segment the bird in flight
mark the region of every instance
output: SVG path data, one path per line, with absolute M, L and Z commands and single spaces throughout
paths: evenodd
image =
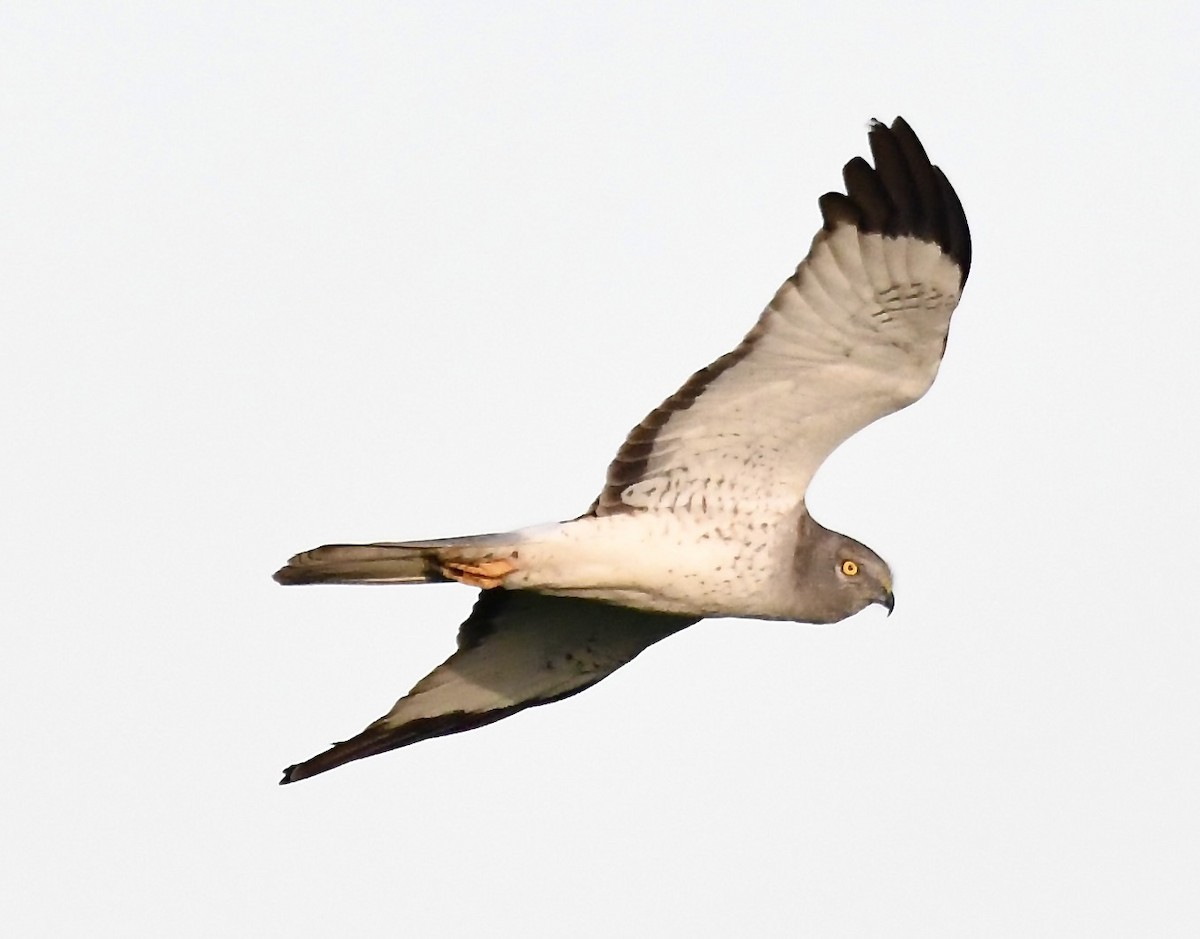
M 273 576 L 280 584 L 415 584 L 454 581 L 481 589 L 473 610 L 458 631 L 457 651 L 361 733 L 285 770 L 282 783 L 295 782 L 362 758 L 435 737 L 481 727 L 532 706 L 558 701 L 598 683 L 654 643 L 706 617 L 743 617 L 825 624 L 840 621 L 875 603 L 893 610 L 892 574 L 872 549 L 815 521 L 806 510 L 805 492 L 816 470 L 838 445 L 869 424 L 918 400 L 932 384 L 944 352 L 949 323 L 970 269 L 969 226 L 956 193 L 902 117 L 889 126 L 873 121 L 868 134 L 874 166 L 856 156 L 842 170 L 846 190 L 819 197 L 823 224 L 804 259 L 780 288 L 739 346 L 697 372 L 631 431 L 608 469 L 604 488 L 588 510 L 577 519 L 503 533 L 420 541 L 324 546 L 298 554 Z

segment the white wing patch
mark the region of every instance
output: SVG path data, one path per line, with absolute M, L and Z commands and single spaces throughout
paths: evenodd
M 860 233 L 848 224 L 818 236 L 809 257 L 777 293 L 749 337 L 745 356 L 715 377 L 689 407 L 671 412 L 658 431 L 640 478 L 622 489 L 620 501 L 630 509 L 669 509 L 721 514 L 741 505 L 760 515 L 782 515 L 798 505 L 818 467 L 837 446 L 866 425 L 919 399 L 932 384 L 940 363 L 951 314 L 959 299 L 961 271 L 936 245 L 913 238 Z

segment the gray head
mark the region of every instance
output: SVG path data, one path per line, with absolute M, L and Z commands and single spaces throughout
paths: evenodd
M 890 614 L 894 606 L 893 579 L 888 565 L 874 551 L 857 541 L 823 527 L 805 513 L 799 527 L 795 559 L 796 587 L 796 619 L 803 622 L 820 623 L 834 623 L 846 618 L 875 603 L 884 606 Z

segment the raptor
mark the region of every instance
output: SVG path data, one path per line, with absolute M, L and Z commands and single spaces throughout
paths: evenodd
M 957 194 L 902 117 L 889 126 L 873 121 L 868 138 L 874 165 L 857 156 L 843 167 L 844 190 L 819 197 L 823 222 L 808 253 L 737 347 L 697 372 L 632 430 L 609 467 L 603 490 L 584 514 L 572 520 L 509 532 L 434 540 L 324 546 L 298 554 L 273 576 L 280 584 L 414 584 L 455 581 L 482 591 L 458 634 L 458 649 L 380 718 L 354 737 L 284 771 L 287 784 L 374 754 L 492 723 L 529 707 L 557 701 L 594 685 L 654 643 L 706 617 L 745 617 L 816 623 L 836 623 L 873 604 L 894 608 L 891 569 L 872 549 L 815 521 L 804 500 L 810 479 L 832 451 L 857 431 L 921 398 L 934 381 L 971 261 L 970 231 Z

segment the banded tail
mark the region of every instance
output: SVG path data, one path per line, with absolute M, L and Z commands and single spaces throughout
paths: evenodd
M 327 583 L 352 584 L 413 584 L 455 581 L 483 588 L 500 586 L 506 576 L 517 568 L 517 537 L 510 534 L 472 536 L 424 542 L 367 544 L 363 545 L 327 545 L 297 554 L 272 576 L 275 581 L 284 585 Z

